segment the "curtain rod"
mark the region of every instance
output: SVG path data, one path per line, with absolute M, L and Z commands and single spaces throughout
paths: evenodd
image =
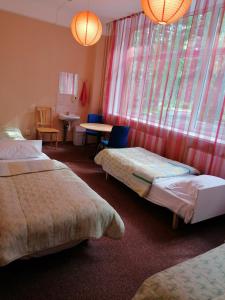
M 105 24 L 109 24 L 112 23 L 116 21 L 119 21 L 130 18 L 134 16 L 140 15 L 140 14 L 145 12 L 141 11 L 140 12 L 134 13 L 130 15 L 128 15 L 124 17 L 118 18 L 120 19 L 115 19 Z

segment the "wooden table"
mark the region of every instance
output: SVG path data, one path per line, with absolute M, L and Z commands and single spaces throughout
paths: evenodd
M 110 133 L 112 130 L 113 126 L 108 124 L 96 123 L 81 123 L 80 126 L 86 129 L 100 132 L 105 133 Z M 94 155 L 91 156 L 92 160 L 96 154 L 97 154 L 98 150 L 99 143 L 101 142 L 101 134 L 96 138 L 98 138 L 97 145 Z
M 112 127 L 114 126 L 108 124 L 96 123 L 81 123 L 80 126 L 86 129 L 92 130 L 95 131 L 110 133 L 112 131 Z

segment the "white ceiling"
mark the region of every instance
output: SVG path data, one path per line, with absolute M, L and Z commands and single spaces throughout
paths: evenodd
M 16 13 L 22 15 L 56 24 L 64 26 L 69 26 L 73 15 L 82 10 L 85 10 L 89 7 L 95 13 L 99 16 L 103 24 L 119 18 L 127 16 L 137 12 L 141 11 L 141 0 L 73 0 L 0 0 L 0 9 Z

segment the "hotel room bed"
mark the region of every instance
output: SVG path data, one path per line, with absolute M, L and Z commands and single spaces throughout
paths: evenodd
M 132 299 L 133 300 L 193 300 L 225 300 L 225 244 L 201 255 L 156 274 L 146 279 Z
M 26 144 L 32 144 L 32 142 L 21 141 L 9 142 L 4 143 L 0 141 L 0 251 L 0 266 L 3 266 L 17 259 L 43 255 L 58 251 L 66 248 L 71 247 L 84 240 L 91 239 L 96 239 L 105 236 L 115 239 L 120 239 L 124 233 L 124 225 L 122 220 L 116 211 L 102 198 L 64 164 L 58 161 L 49 159 L 45 154 L 41 153 L 35 157 L 22 158 L 21 151 L 17 152 L 20 158 L 13 156 L 10 160 L 8 155 L 13 153 L 12 148 L 21 149 Z M 2 148 L 4 151 L 4 144 L 10 145 L 10 151 L 1 153 Z M 3 159 L 5 155 L 7 159 Z
M 112 149 L 106 149 L 100 152 L 95 158 L 95 162 L 100 165 L 107 174 L 111 175 L 132 189 L 140 196 L 158 205 L 168 208 L 174 213 L 173 226 L 175 228 L 177 224 L 178 216 L 184 219 L 184 223 L 194 223 L 223 214 L 225 213 L 225 180 L 217 177 L 204 175 L 196 176 L 200 173 L 196 169 L 184 164 L 171 160 L 165 158 L 139 147 L 134 148 Z

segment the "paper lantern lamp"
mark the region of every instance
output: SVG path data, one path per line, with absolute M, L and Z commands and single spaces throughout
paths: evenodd
M 175 22 L 185 14 L 189 8 L 191 4 L 192 0 L 141 0 L 142 6 L 143 9 L 145 14 L 155 23 L 166 25 L 166 24 L 170 24 Z
M 95 44 L 100 38 L 102 34 L 102 25 L 98 17 L 93 13 L 89 11 L 83 11 L 74 16 L 71 23 L 71 29 L 73 36 L 78 43 L 84 46 L 90 46 Z

